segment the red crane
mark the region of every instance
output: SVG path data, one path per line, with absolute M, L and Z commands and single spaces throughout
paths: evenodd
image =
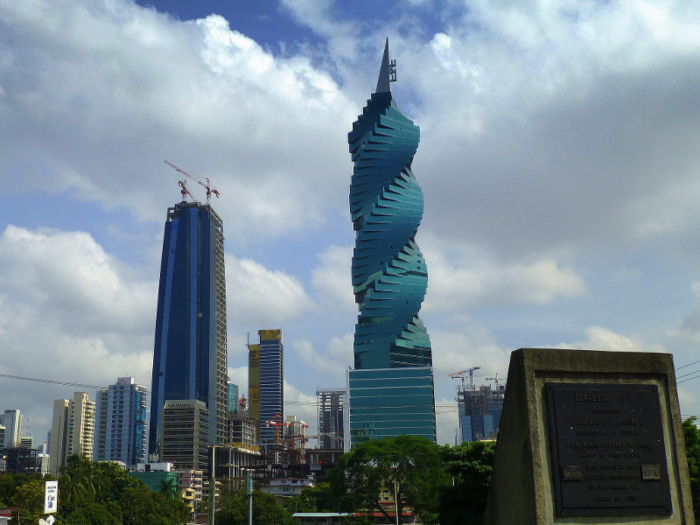
M 209 178 L 204 177 L 204 181 L 197 177 L 193 175 L 188 173 L 172 163 L 166 160 L 164 162 L 179 172 L 193 180 L 202 186 L 206 189 L 206 194 L 207 204 L 210 204 L 211 195 L 214 194 L 218 199 L 220 196 L 220 192 L 211 185 Z
M 192 199 L 192 200 L 196 202 L 196 200 L 189 190 L 187 189 L 186 184 L 186 180 L 182 180 L 177 182 L 181 188 L 181 191 L 183 202 L 186 201 L 186 196 L 189 195 Z
M 265 421 L 266 426 L 273 426 L 275 429 L 275 445 L 277 449 L 279 446 L 279 428 L 288 426 L 291 424 L 281 421 L 281 417 L 279 413 L 277 413 L 272 420 Z

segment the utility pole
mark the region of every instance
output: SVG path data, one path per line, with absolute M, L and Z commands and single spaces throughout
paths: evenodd
M 399 512 L 398 491 L 398 484 L 396 479 L 394 477 L 394 493 L 395 499 L 394 497 L 395 505 L 395 521 L 396 525 L 399 525 Z
M 215 468 L 216 447 L 215 445 L 211 447 L 212 451 L 211 469 L 210 473 L 209 486 L 209 502 L 208 525 L 215 525 L 215 489 L 216 491 L 215 482 Z
M 250 469 L 247 472 L 247 488 L 249 501 L 248 518 L 248 525 L 252 525 L 253 509 L 253 492 L 252 475 Z

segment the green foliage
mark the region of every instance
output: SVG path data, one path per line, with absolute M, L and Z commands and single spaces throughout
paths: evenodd
M 135 488 L 131 487 L 126 489 L 119 500 L 119 504 L 122 510 L 122 525 L 169 525 L 187 523 L 189 512 L 185 503 L 181 500 L 169 500 L 162 494 L 139 487 Z
M 398 436 L 398 437 L 366 441 L 342 456 L 337 467 L 328 473 L 333 493 L 340 503 L 340 510 L 346 512 L 355 512 L 363 510 L 382 512 L 387 520 L 394 520 L 393 511 L 391 516 L 380 503 L 381 490 L 389 491 L 393 500 L 394 489 L 396 490 L 400 516 L 405 506 L 411 507 L 421 523 L 431 525 L 437 522 L 439 507 L 439 496 L 441 488 L 447 485 L 449 478 L 443 467 L 442 448 L 425 438 L 414 436 Z
M 299 496 L 292 497 L 286 500 L 285 504 L 285 508 L 292 513 L 301 512 L 338 512 L 340 507 L 329 483 L 324 482 L 312 487 L 304 489 Z
M 114 463 L 95 463 L 81 456 L 72 456 L 64 467 L 59 482 L 59 505 L 56 521 L 57 525 L 179 525 L 187 522 L 189 514 L 186 504 L 179 498 L 169 499 L 163 494 L 150 491 L 144 483 L 128 475 L 127 471 Z M 43 514 L 44 498 L 44 482 L 52 477 L 43 478 L 40 474 L 5 474 L 0 477 L 0 506 L 14 506 L 18 508 L 19 523 L 37 523 Z
M 695 516 L 699 516 L 700 508 L 700 431 L 696 425 L 696 417 L 694 416 L 683 421 L 682 425 L 688 462 L 688 466 L 692 497 Z
M 279 504 L 274 496 L 257 491 L 253 491 L 253 525 L 292 525 L 293 521 L 290 513 Z M 221 506 L 221 510 L 216 513 L 216 521 L 217 525 L 247 525 L 248 521 L 248 495 L 243 491 L 239 491 L 222 497 Z
M 84 504 L 78 509 L 68 515 L 68 517 L 61 521 L 61 525 L 122 525 L 121 514 L 121 509 L 116 502 L 110 502 L 106 504 L 88 503 Z
M 43 514 L 44 506 L 44 484 L 43 480 L 31 479 L 24 483 L 18 486 L 10 502 L 10 505 L 18 508 L 18 518 L 19 523 L 37 523 Z
M 177 498 L 178 494 L 178 487 L 173 478 L 167 479 L 161 479 L 160 493 L 164 495 L 168 500 L 173 500 Z
M 452 477 L 452 482 L 441 490 L 439 519 L 442 525 L 481 525 L 488 498 L 488 490 L 495 452 L 495 442 L 474 442 L 443 448 L 443 457 L 447 473 Z

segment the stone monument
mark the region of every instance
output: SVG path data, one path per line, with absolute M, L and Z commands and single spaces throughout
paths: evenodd
M 512 353 L 484 525 L 600 524 L 695 525 L 672 355 L 668 354 L 542 349 L 526 348 Z

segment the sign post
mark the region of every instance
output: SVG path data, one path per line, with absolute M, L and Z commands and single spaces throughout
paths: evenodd
M 51 514 L 57 512 L 58 494 L 58 481 L 45 481 L 45 495 L 44 510 L 44 514 Z

